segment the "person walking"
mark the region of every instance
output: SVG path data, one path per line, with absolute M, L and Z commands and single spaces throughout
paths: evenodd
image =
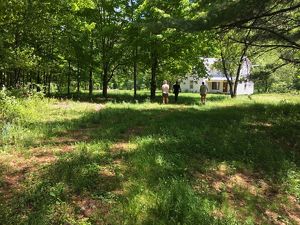
M 207 87 L 204 83 L 203 81 L 202 84 L 200 87 L 201 102 L 204 106 L 205 105 L 207 92 L 208 92 L 208 88 Z
M 179 92 L 181 92 L 181 88 L 178 81 L 176 81 L 176 82 L 173 86 L 173 90 L 175 97 L 175 102 L 177 103 Z
M 163 104 L 168 104 L 169 87 L 168 82 L 166 80 L 163 81 L 162 90 Z

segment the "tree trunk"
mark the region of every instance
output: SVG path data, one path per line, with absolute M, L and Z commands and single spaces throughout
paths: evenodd
M 23 71 L 22 76 L 22 86 L 24 89 L 25 85 L 25 71 Z
M 4 74 L 1 70 L 0 72 L 0 90 L 1 90 L 4 84 Z
M 134 98 L 138 97 L 137 96 L 137 63 L 135 60 L 134 64 L 134 68 L 133 66 L 134 72 L 133 70 L 134 80 Z
M 134 87 L 134 98 L 138 97 L 137 96 L 137 57 L 136 59 L 137 55 L 137 47 L 134 51 L 134 58 L 133 67 L 133 71 Z
M 158 59 L 156 51 L 154 52 L 152 52 L 151 55 L 152 62 L 151 69 L 151 100 L 155 100 L 156 94 L 156 80 L 158 65 Z
M 44 70 L 42 78 L 43 82 L 43 91 L 46 95 L 47 91 L 47 87 L 48 79 L 48 73 L 47 75 L 45 70 Z
M 43 84 L 45 88 L 47 85 L 48 75 L 46 75 L 46 71 L 44 69 L 43 76 Z M 45 90 L 45 92 L 46 92 L 46 91 Z
M 69 60 L 68 63 L 68 75 L 67 80 L 68 78 L 67 85 L 67 94 L 70 95 L 70 91 L 71 79 L 71 64 Z
M 90 40 L 91 38 L 90 43 L 90 65 L 89 80 L 89 95 L 92 96 L 93 92 L 93 40 L 91 35 Z
M 80 91 L 80 73 L 79 62 L 77 65 L 78 69 L 77 67 L 77 92 L 79 95 Z
M 92 96 L 93 92 L 93 70 L 92 66 L 90 66 L 89 79 L 89 95 Z
M 237 95 L 237 89 L 239 81 L 240 74 L 243 61 L 243 59 L 244 55 L 243 55 L 240 60 L 236 74 L 236 77 L 234 83 L 233 95 L 230 97 L 235 98 Z
M 224 55 L 222 51 L 221 52 L 221 56 L 223 71 L 229 85 L 229 90 L 231 98 L 235 97 L 234 96 L 233 86 L 232 81 L 232 77 L 228 74 L 228 70 L 227 69 Z
M 269 81 L 265 80 L 265 93 L 267 93 L 268 89 L 268 82 Z
M 238 66 L 236 73 L 236 76 L 234 84 L 234 89 L 233 96 L 231 97 L 236 97 L 237 93 L 237 87 L 239 82 L 242 66 L 244 61 L 244 57 L 246 56 L 247 51 L 249 47 L 247 44 L 245 45 L 240 58 Z
M 51 70 L 48 75 L 48 95 L 52 94 L 51 93 L 51 83 L 52 75 Z
M 231 98 L 235 98 L 234 97 L 233 85 L 231 81 L 228 82 L 229 86 L 229 89 Z
M 40 72 L 38 69 L 37 73 L 36 82 L 36 88 L 37 92 L 40 92 L 41 90 L 40 85 L 39 87 L 40 81 Z
M 22 70 L 19 68 L 17 71 L 17 76 L 15 77 L 14 86 L 14 87 L 18 87 L 19 89 L 20 85 L 20 79 Z
M 103 82 L 102 86 L 103 84 L 102 90 L 102 94 L 104 98 L 107 98 L 108 82 L 108 67 L 105 63 L 103 66 L 103 71 L 102 84 Z
M 40 71 L 38 70 L 37 72 L 36 83 L 39 84 L 40 82 Z
M 12 81 L 11 85 L 12 87 L 16 87 L 18 76 L 18 69 L 14 69 L 14 79 L 10 80 Z

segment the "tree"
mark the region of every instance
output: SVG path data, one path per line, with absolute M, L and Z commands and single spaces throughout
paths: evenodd
M 246 52 L 250 49 L 254 48 L 264 49 L 262 48 L 272 49 L 276 48 L 281 51 L 281 59 L 293 64 L 299 64 L 300 60 L 299 50 L 300 44 L 300 31 L 299 27 L 300 17 L 300 0 L 287 1 L 283 0 L 273 1 L 268 0 L 264 1 L 256 0 L 251 0 L 247 1 L 243 0 L 233 1 L 234 0 L 220 1 L 211 1 L 203 0 L 201 1 L 191 1 L 189 9 L 191 14 L 196 15 L 191 18 L 181 18 L 175 17 L 165 20 L 166 26 L 179 28 L 187 32 L 201 32 L 207 30 L 215 31 L 217 34 L 222 33 L 238 32 L 240 37 L 232 38 L 232 43 L 236 42 L 245 47 Z M 249 38 L 256 41 L 245 42 Z M 234 88 L 233 86 L 231 94 L 234 97 Z M 240 63 L 236 63 L 236 69 L 237 71 Z M 247 33 L 251 29 L 251 36 Z

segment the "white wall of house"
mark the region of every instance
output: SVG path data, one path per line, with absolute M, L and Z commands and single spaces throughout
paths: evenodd
M 182 92 L 197 93 L 199 93 L 202 82 L 206 83 L 205 84 L 208 88 L 208 92 L 211 93 L 225 93 L 229 94 L 229 86 L 227 82 L 227 81 L 222 80 L 216 81 L 211 81 L 207 79 L 195 79 L 191 77 L 187 77 L 189 78 L 184 79 L 180 84 Z M 237 95 L 246 95 L 253 94 L 254 92 L 254 83 L 251 81 L 242 81 L 244 82 L 239 82 L 237 88 Z M 226 92 L 226 88 L 223 87 L 227 84 L 227 90 Z
M 237 95 L 247 95 L 245 94 L 249 95 L 254 93 L 254 83 L 251 81 L 246 81 L 248 82 L 242 81 L 244 82 L 240 82 L 237 87 Z
M 200 89 L 202 82 L 205 82 L 204 79 L 199 78 L 192 76 L 188 76 L 186 79 L 182 80 L 180 84 L 182 92 L 185 92 L 198 93 Z

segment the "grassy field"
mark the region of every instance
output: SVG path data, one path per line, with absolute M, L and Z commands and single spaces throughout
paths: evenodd
M 84 96 L 71 100 L 32 98 L 20 100 L 11 99 L 5 112 L 13 119 L 2 119 L 2 126 L 0 160 L 0 224 L 251 224 L 300 224 L 300 95 L 281 94 L 245 96 L 231 99 L 224 95 L 209 95 L 207 105 L 199 105 L 199 96 L 195 94 L 181 94 L 178 104 L 164 105 L 150 102 L 146 95 L 142 95 L 134 102 L 128 93 L 112 93 L 109 103 L 98 97 L 90 99 Z

